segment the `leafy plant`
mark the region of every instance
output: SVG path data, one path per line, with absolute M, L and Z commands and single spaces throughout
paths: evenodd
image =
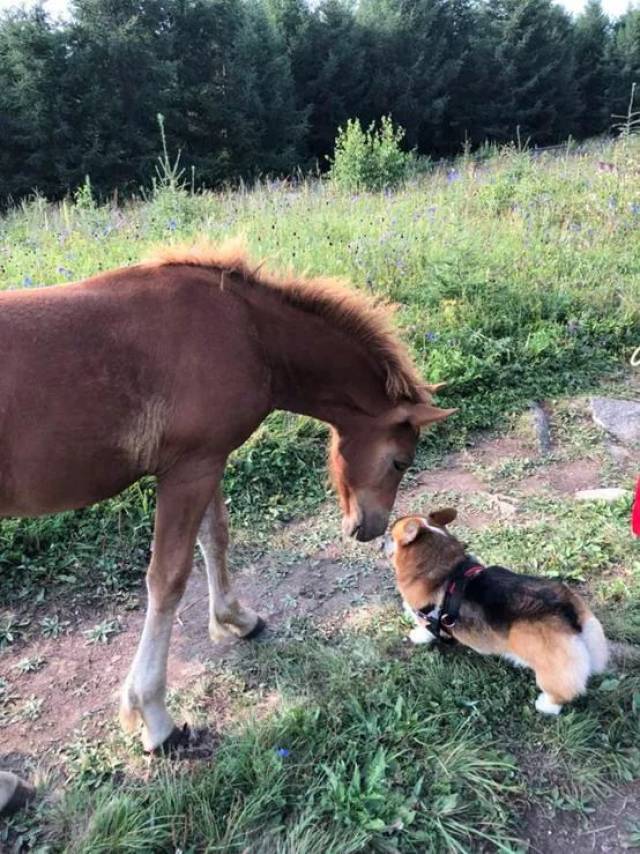
M 359 119 L 349 119 L 345 127 L 339 129 L 329 174 L 332 181 L 340 189 L 357 192 L 363 190 L 373 191 L 393 188 L 399 185 L 408 177 L 411 155 L 401 149 L 401 144 L 405 134 L 401 127 L 394 127 L 390 116 L 386 116 L 381 119 L 380 127 L 376 129 L 375 123 L 371 124 L 367 130 L 363 130 Z

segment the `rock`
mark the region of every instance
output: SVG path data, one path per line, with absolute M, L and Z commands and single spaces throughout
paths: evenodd
M 593 419 L 596 424 L 614 436 L 624 444 L 631 444 L 640 443 L 640 402 L 631 400 L 604 398 L 592 398 L 591 405 Z
M 613 442 L 606 443 L 606 448 L 612 460 L 618 465 L 623 466 L 631 460 L 632 454 L 630 450 L 622 445 L 617 444 Z
M 610 503 L 631 495 L 631 491 L 623 488 L 596 488 L 577 491 L 574 496 L 576 500 L 583 501 L 602 501 Z
M 543 455 L 548 454 L 551 449 L 551 441 L 549 417 L 543 406 L 538 403 L 534 403 L 531 408 L 531 414 L 534 428 L 540 451 Z

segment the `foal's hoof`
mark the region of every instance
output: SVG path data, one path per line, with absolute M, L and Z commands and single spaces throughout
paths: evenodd
M 181 727 L 175 727 L 167 738 L 160 745 L 147 752 L 151 755 L 156 756 L 171 756 L 177 753 L 180 749 L 188 746 L 190 739 L 190 729 L 186 723 Z
M 35 790 L 31 787 L 25 784 L 21 780 L 16 780 L 16 785 L 14 790 L 9 799 L 0 810 L 1 817 L 7 817 L 15 813 L 25 807 L 35 796 Z
M 263 632 L 266 627 L 266 622 L 258 615 L 257 621 L 253 629 L 247 634 L 241 637 L 246 640 L 251 640 L 257 637 Z

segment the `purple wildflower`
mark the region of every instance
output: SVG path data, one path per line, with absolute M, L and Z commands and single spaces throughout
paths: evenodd
M 460 176 L 459 172 L 455 169 L 450 169 L 447 174 L 447 183 L 451 183 L 459 179 L 461 177 Z
M 640 215 L 640 202 L 631 202 L 630 205 L 630 210 L 633 216 L 637 216 Z
M 290 754 L 290 750 L 286 748 L 282 747 L 279 747 L 275 749 L 276 753 L 279 757 L 284 758 L 288 757 Z
M 566 326 L 567 334 L 571 336 L 575 336 L 579 331 L 580 325 L 576 320 L 570 320 Z
M 33 284 L 33 280 L 31 276 L 25 276 L 23 280 L 23 285 L 27 286 L 31 286 Z
M 427 331 L 424 336 L 426 340 L 430 342 L 434 342 L 438 340 L 439 336 L 438 333 L 431 331 Z

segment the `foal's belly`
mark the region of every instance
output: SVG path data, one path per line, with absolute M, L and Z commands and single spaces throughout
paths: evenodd
M 116 455 L 108 455 L 90 460 L 73 458 L 72 454 L 53 454 L 41 455 L 35 454 L 17 470 L 13 468 L 0 469 L 0 516 L 35 516 L 81 508 L 116 495 L 140 477 Z

